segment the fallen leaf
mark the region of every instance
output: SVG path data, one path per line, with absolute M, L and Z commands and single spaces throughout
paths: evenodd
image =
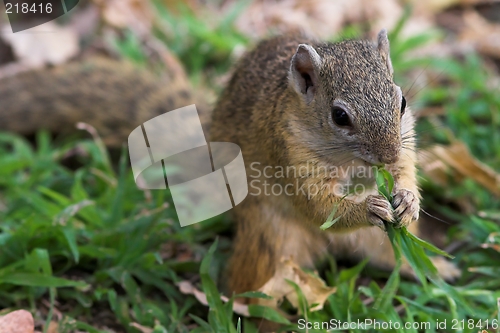
M 417 111 L 414 115 L 418 118 L 423 117 L 437 116 L 441 116 L 446 114 L 446 109 L 442 106 L 429 106 L 431 107 L 426 107 Z
M 188 294 L 194 295 L 197 300 L 203 305 L 208 306 L 208 302 L 207 299 L 206 294 L 194 287 L 191 282 L 187 281 L 182 281 L 177 284 L 180 292 L 184 294 Z M 248 309 L 248 305 L 240 303 L 235 301 L 233 304 L 233 312 L 242 315 L 246 317 L 251 317 Z M 227 302 L 230 300 L 226 297 L 221 295 L 221 299 L 223 302 Z
M 431 14 L 435 14 L 443 11 L 454 6 L 470 7 L 472 6 L 484 4 L 491 4 L 500 0 L 411 0 L 412 5 L 415 6 L 417 11 L 425 11 Z
M 472 179 L 496 196 L 500 196 L 500 174 L 496 173 L 493 169 L 484 164 L 471 155 L 467 147 L 463 142 L 457 141 L 448 146 L 436 145 L 420 151 L 418 156 L 420 164 L 424 173 L 432 180 L 443 186 L 448 186 L 450 175 L 457 180 L 467 177 Z
M 480 246 L 483 248 L 489 248 L 494 250 L 500 253 L 500 233 L 498 232 L 494 232 L 489 234 L 485 243 Z
M 4 26 L 0 35 L 1 38 L 12 47 L 14 53 L 19 62 L 30 68 L 35 68 L 42 67 L 47 64 L 57 65 L 65 62 L 78 53 L 79 49 L 79 43 L 77 35 L 69 28 L 63 27 L 51 22 L 46 23 L 32 28 L 26 32 L 13 34 L 8 26 Z
M 309 311 L 317 311 L 322 309 L 329 295 L 333 294 L 337 288 L 328 287 L 322 279 L 310 273 L 303 271 L 292 259 L 283 258 L 278 266 L 274 275 L 259 291 L 260 291 L 274 298 L 270 300 L 258 298 L 258 304 L 277 308 L 280 301 L 286 297 L 294 307 L 299 308 L 298 298 L 293 287 L 287 280 L 292 281 L 298 285 L 304 294 L 309 306 L 314 305 Z M 202 304 L 208 306 L 206 294 L 194 287 L 190 281 L 180 281 L 177 285 L 181 293 L 194 295 L 197 300 Z M 246 317 L 251 317 L 247 305 L 235 301 L 233 304 L 233 311 Z M 229 298 L 221 296 L 222 302 L 228 302 Z
M 51 321 L 48 327 L 47 332 L 48 333 L 59 333 L 59 326 L 58 322 L 52 321 Z
M 31 313 L 25 310 L 19 310 L 10 313 L 4 316 L 0 317 L 0 333 L 34 333 L 34 321 L 33 317 Z
M 300 309 L 298 297 L 293 286 L 287 280 L 293 281 L 299 286 L 306 299 L 309 306 L 314 305 L 309 311 L 317 311 L 322 309 L 328 297 L 337 290 L 333 287 L 328 287 L 322 279 L 310 273 L 303 271 L 293 260 L 286 258 L 282 258 L 273 277 L 262 287 L 258 290 L 274 298 L 273 300 L 258 299 L 260 304 L 277 307 L 279 301 L 286 297 L 291 304 L 296 308 Z

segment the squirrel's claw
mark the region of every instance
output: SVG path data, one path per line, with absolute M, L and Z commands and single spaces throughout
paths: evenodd
M 461 271 L 455 264 L 442 257 L 432 257 L 431 260 L 436 268 L 438 272 L 438 273 L 445 281 L 450 282 L 454 282 L 460 277 L 462 272 Z
M 393 203 L 395 218 L 398 222 L 398 226 L 407 226 L 411 223 L 416 221 L 419 217 L 420 206 L 418 197 L 411 191 L 405 189 L 401 189 L 396 192 L 393 198 Z
M 384 221 L 388 221 L 392 222 L 394 213 L 391 205 L 386 198 L 380 195 L 369 195 L 366 200 L 367 205 L 368 221 L 369 223 L 378 227 L 385 230 Z

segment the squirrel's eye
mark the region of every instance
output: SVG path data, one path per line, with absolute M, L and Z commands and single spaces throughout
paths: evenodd
M 401 112 L 401 116 L 403 116 L 405 112 L 406 106 L 406 100 L 404 96 L 402 97 Z
M 332 112 L 332 117 L 335 123 L 340 126 L 351 126 L 351 121 L 346 111 L 340 107 L 333 107 Z

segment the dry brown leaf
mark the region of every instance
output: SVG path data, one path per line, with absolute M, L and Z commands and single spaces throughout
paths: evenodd
M 483 4 L 490 4 L 494 2 L 499 2 L 499 0 L 411 0 L 412 5 L 415 6 L 418 12 L 426 12 L 431 15 L 441 12 L 451 7 L 456 6 L 470 7 L 471 6 Z
M 383 28 L 390 30 L 396 25 L 399 19 L 403 14 L 403 8 L 399 0 L 338 0 L 334 1 L 328 0 L 280 0 L 274 1 L 258 0 L 251 3 L 236 20 L 236 27 L 247 35 L 257 39 L 267 35 L 269 31 L 277 31 L 282 32 L 299 31 L 321 39 L 328 39 L 338 34 L 347 25 L 359 25 L 364 27 L 369 23 L 371 38 L 375 38 L 376 34 Z M 401 32 L 403 36 L 410 36 L 427 31 L 433 26 L 432 17 L 411 15 Z
M 293 260 L 289 259 L 283 258 L 277 268 L 274 276 L 262 287 L 258 290 L 274 298 L 273 300 L 258 299 L 258 304 L 277 308 L 280 301 L 286 297 L 294 307 L 300 309 L 297 295 L 293 287 L 286 280 L 292 281 L 299 286 L 306 299 L 309 306 L 316 305 L 309 310 L 314 311 L 321 310 L 329 295 L 333 294 L 337 288 L 328 287 L 322 279 L 312 274 L 304 272 Z M 177 285 L 181 293 L 194 295 L 197 300 L 202 304 L 208 306 L 206 294 L 194 287 L 190 281 L 180 281 Z M 246 317 L 251 317 L 247 305 L 235 301 L 233 304 L 233 311 Z M 221 296 L 222 302 L 228 302 L 229 298 Z
M 78 53 L 79 49 L 79 44 L 77 35 L 70 28 L 62 27 L 52 22 L 47 23 L 37 26 L 23 33 L 9 33 L 7 26 L 3 26 L 3 31 L 0 35 L 1 38 L 12 47 L 14 53 L 19 63 L 31 68 L 41 67 L 47 64 L 57 65 L 65 62 Z
M 140 36 L 144 36 L 148 34 L 151 28 L 151 25 L 153 21 L 153 12 L 149 1 L 139 0 L 94 0 L 100 9 L 103 17 L 106 22 L 111 25 L 118 28 L 130 28 Z
M 186 7 L 193 12 L 198 12 L 201 7 L 211 6 L 209 2 L 205 3 L 203 3 L 197 0 L 162 0 L 162 2 L 170 12 L 175 14 L 179 14 L 179 9 L 184 7 L 180 7 L 182 6 Z
M 488 4 L 499 3 L 500 1 L 500 0 L 461 0 L 460 3 L 464 6 L 471 6 L 484 4 Z
M 491 23 L 484 18 L 475 11 L 469 10 L 464 13 L 464 21 L 466 26 L 460 35 L 460 41 L 473 44 L 478 51 L 483 54 L 497 58 L 500 58 L 500 24 Z
M 487 239 L 486 243 L 482 244 L 482 247 L 485 248 L 491 248 L 500 253 L 500 242 L 499 244 L 500 238 L 500 232 L 494 232 L 489 234 Z
M 446 114 L 446 109 L 442 106 L 431 106 L 420 109 L 417 113 L 416 111 L 415 115 L 417 118 L 421 118 L 433 116 L 441 116 Z
M 197 300 L 203 305 L 208 306 L 208 302 L 207 299 L 206 294 L 194 287 L 191 282 L 187 281 L 182 281 L 177 284 L 180 292 L 184 294 L 188 294 L 194 295 Z M 240 303 L 235 301 L 233 304 L 233 312 L 242 315 L 246 317 L 251 317 L 248 309 L 248 305 Z M 228 302 L 228 298 L 224 296 L 221 296 L 221 300 L 224 302 Z
M 87 6 L 82 8 L 81 8 L 73 13 L 72 14 L 68 23 L 68 26 L 81 38 L 89 37 L 96 33 L 101 19 L 99 16 L 99 9 L 95 6 Z
M 19 310 L 10 313 L 4 316 L 0 317 L 0 333 L 34 333 L 34 321 L 33 317 L 31 313 L 25 310 Z
M 456 179 L 461 179 L 465 177 L 472 179 L 484 187 L 496 196 L 500 196 L 500 175 L 486 165 L 482 163 L 470 154 L 467 147 L 463 142 L 457 141 L 448 146 L 435 145 L 427 149 L 419 151 L 419 162 L 425 174 L 431 179 L 441 185 L 447 186 L 450 175 Z
M 316 305 L 309 310 L 314 311 L 322 309 L 327 298 L 337 290 L 333 287 L 328 287 L 322 279 L 310 273 L 304 272 L 293 260 L 286 258 L 282 258 L 273 277 L 262 287 L 258 290 L 274 298 L 274 300 L 259 300 L 260 304 L 276 307 L 279 301 L 286 297 L 294 307 L 300 309 L 298 297 L 293 286 L 287 280 L 292 281 L 298 285 L 306 299 L 309 306 Z
M 141 332 L 142 333 L 151 333 L 155 330 L 154 329 L 144 326 L 134 322 L 129 324 L 130 326 L 135 328 Z

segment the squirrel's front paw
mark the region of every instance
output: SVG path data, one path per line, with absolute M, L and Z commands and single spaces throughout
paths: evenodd
M 407 226 L 414 221 L 418 220 L 419 216 L 420 207 L 419 200 L 417 196 L 414 192 L 404 189 L 399 189 L 393 197 L 394 217 L 398 224 L 397 226 Z
M 367 210 L 367 215 L 369 223 L 378 227 L 385 230 L 384 221 L 392 221 L 394 213 L 393 214 L 393 209 L 390 203 L 384 196 L 378 195 L 371 195 L 366 198 Z

